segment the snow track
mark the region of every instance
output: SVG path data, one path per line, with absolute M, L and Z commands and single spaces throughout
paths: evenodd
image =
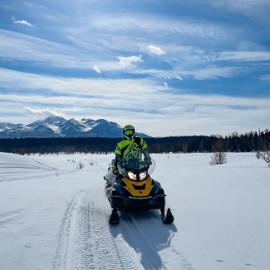
M 116 226 L 109 226 L 108 221 L 110 212 L 107 201 L 102 199 L 96 199 L 93 191 L 81 191 L 77 193 L 69 204 L 63 218 L 62 224 L 60 229 L 58 245 L 54 263 L 54 270 L 119 269 L 177 269 L 192 270 L 194 269 L 188 261 L 181 254 L 170 247 L 171 241 L 177 229 L 174 225 L 165 226 L 161 221 L 159 215 L 156 211 L 150 211 L 146 213 L 122 213 L 120 224 Z M 166 248 L 170 255 L 170 261 L 162 261 L 159 252 Z
M 76 170 L 60 170 L 57 168 L 53 167 L 31 158 L 27 157 L 21 157 L 14 160 L 8 161 L 1 160 L 1 155 L 0 157 L 0 182 L 12 181 L 16 181 L 28 179 L 32 179 L 43 178 L 49 176 L 63 174 L 73 172 Z
M 125 242 L 120 238 L 114 238 L 111 233 L 108 221 L 108 212 L 99 203 L 95 203 L 91 198 L 92 193 L 88 191 L 84 191 L 76 194 L 72 201 L 69 204 L 63 219 L 60 231 L 58 246 L 54 263 L 54 270 L 72 270 L 78 269 L 82 270 L 91 269 L 138 269 L 139 265 L 132 257 Z

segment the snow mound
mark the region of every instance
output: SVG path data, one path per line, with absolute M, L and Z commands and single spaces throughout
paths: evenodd
M 42 177 L 50 175 L 55 174 L 66 172 L 66 170 L 60 170 L 50 165 L 46 164 L 31 157 L 16 154 L 4 153 L 0 153 L 0 182 L 31 179 L 38 177 Z

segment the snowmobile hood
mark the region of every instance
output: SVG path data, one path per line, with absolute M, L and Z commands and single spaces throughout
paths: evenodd
M 126 177 L 122 180 L 124 184 L 124 188 L 129 192 L 131 196 L 136 197 L 144 197 L 149 196 L 152 190 L 153 186 L 152 182 L 153 182 L 150 176 L 148 176 L 145 180 L 141 181 L 134 181 L 127 178 Z

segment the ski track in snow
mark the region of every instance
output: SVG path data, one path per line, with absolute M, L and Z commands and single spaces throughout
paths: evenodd
M 56 168 L 35 160 L 33 160 L 34 164 L 29 164 L 31 165 L 26 164 L 16 163 L 6 163 L 0 162 L 0 182 L 13 181 L 17 181 L 29 179 L 33 179 L 42 178 L 54 175 L 58 175 L 67 173 L 71 173 L 77 170 L 60 170 Z M 38 165 L 34 165 L 35 163 Z M 27 178 L 24 177 L 27 176 Z

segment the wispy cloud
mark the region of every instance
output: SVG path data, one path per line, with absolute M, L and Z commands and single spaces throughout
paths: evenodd
M 240 14 L 246 16 L 251 17 L 259 21 L 268 22 L 269 24 L 269 12 L 270 4 L 268 0 L 255 0 L 257 1 L 249 0 L 237 0 L 233 1 L 223 0 L 218 1 L 212 0 L 207 0 L 208 3 L 217 8 L 221 8 L 221 9 Z
M 236 130 L 240 131 L 240 127 L 248 129 L 266 128 L 270 111 L 270 98 L 256 98 L 234 97 L 215 95 L 202 96 L 198 95 L 189 95 L 184 91 L 176 93 L 168 86 L 159 85 L 149 80 L 135 79 L 131 80 L 81 79 L 70 79 L 29 74 L 12 71 L 6 71 L 2 69 L 0 73 L 0 84 L 12 89 L 15 84 L 17 88 L 28 88 L 28 95 L 23 94 L 0 94 L 0 104 L 14 104 L 7 107 L 1 105 L 0 114 L 5 115 L 13 110 L 13 107 L 20 108 L 23 112 L 27 106 L 27 111 L 34 115 L 50 113 L 64 114 L 68 117 L 76 116 L 81 117 L 85 116 L 97 118 L 102 117 L 117 121 L 121 124 L 129 120 L 136 124 L 138 128 L 153 135 L 184 134 L 197 133 L 210 134 L 216 130 L 223 134 Z M 48 89 L 56 91 L 53 96 L 40 94 L 39 89 Z M 10 77 L 16 77 L 17 81 L 11 84 Z M 25 119 L 29 120 L 29 115 L 25 115 Z M 157 122 L 162 123 L 162 130 Z
M 126 57 L 120 56 L 116 58 L 120 61 L 119 62 L 120 67 L 127 68 L 133 67 L 138 64 L 143 62 L 142 56 L 140 55 L 138 56 L 128 56 Z
M 100 14 L 94 18 L 94 16 L 89 19 L 89 24 L 92 28 L 97 29 L 102 29 L 103 32 L 112 33 L 123 31 L 130 31 L 132 28 L 134 32 L 133 35 L 135 38 L 138 34 L 161 33 L 166 32 L 167 34 L 171 34 L 175 33 L 188 36 L 199 37 L 205 39 L 210 37 L 214 39 L 216 38 L 220 39 L 232 34 L 235 30 L 231 29 L 231 33 L 229 30 L 230 28 L 224 25 L 220 24 L 220 25 L 205 21 L 199 21 L 197 22 L 193 20 L 176 18 L 176 19 L 165 17 L 153 16 L 148 14 L 147 16 L 140 16 L 133 14 L 133 16 L 126 16 L 121 14 L 111 15 L 109 21 L 104 15 Z M 125 32 L 121 33 L 124 34 Z
M 269 61 L 270 59 L 270 51 L 230 51 L 226 52 L 222 52 L 218 54 L 217 59 L 217 60 L 224 61 L 231 61 L 248 62 L 267 61 Z
M 29 27 L 33 27 L 33 26 L 29 21 L 25 20 L 24 19 L 20 20 L 13 19 L 13 23 L 16 24 L 25 25 Z
M 54 116 L 65 117 L 65 115 L 63 113 L 55 111 L 56 110 L 46 109 L 37 109 L 29 107 L 25 107 L 24 109 L 28 112 L 34 115 L 43 116 L 41 117 L 48 116 Z
M 96 73 L 101 74 L 102 72 L 99 66 L 98 65 L 94 65 L 93 68 L 93 69 Z
M 141 70 L 137 70 L 133 71 L 133 73 L 138 74 L 147 74 L 156 77 L 164 79 L 175 79 L 182 80 L 186 78 L 191 78 L 197 80 L 204 80 L 213 79 L 215 80 L 221 78 L 228 78 L 233 76 L 240 71 L 238 67 L 229 67 L 210 66 L 208 67 L 203 68 L 185 69 L 181 69 L 181 67 L 178 69 L 166 71 L 162 70 L 149 69 Z
M 154 54 L 159 56 L 164 55 L 166 54 L 164 50 L 163 50 L 159 47 L 152 45 L 148 45 L 147 47 L 150 53 Z
M 49 65 L 54 66 L 66 67 L 84 68 L 89 69 L 89 66 L 91 66 L 91 60 L 94 59 L 88 56 L 90 55 L 80 53 L 75 49 L 68 45 L 58 43 L 20 33 L 0 29 L 0 37 L 1 41 L 0 46 L 0 57 L 6 59 L 10 59 L 20 61 L 31 61 L 36 63 L 40 63 Z
M 222 132 L 244 128 L 267 127 L 269 111 L 269 93 L 267 86 L 269 79 L 269 64 L 270 58 L 269 43 L 266 34 L 269 29 L 269 0 L 237 0 L 233 1 L 225 0 L 216 1 L 210 0 L 197 4 L 195 10 L 189 0 L 161 2 L 149 1 L 87 1 L 77 1 L 67 0 L 59 2 L 36 0 L 38 1 L 8 1 L 1 5 L 4 14 L 0 31 L 0 116 L 19 117 L 19 110 L 25 119 L 51 111 L 62 113 L 68 116 L 85 116 L 110 118 L 120 123 L 129 120 L 145 127 L 150 134 L 180 134 L 196 132 L 209 133 L 215 130 Z M 245 95 L 254 96 L 264 96 L 266 99 L 245 98 Z M 216 91 L 220 93 L 229 93 L 233 96 L 215 96 Z M 187 95 L 187 93 L 201 93 L 197 95 Z M 204 93 L 213 93 L 207 97 Z M 233 97 L 243 95 L 238 99 Z

